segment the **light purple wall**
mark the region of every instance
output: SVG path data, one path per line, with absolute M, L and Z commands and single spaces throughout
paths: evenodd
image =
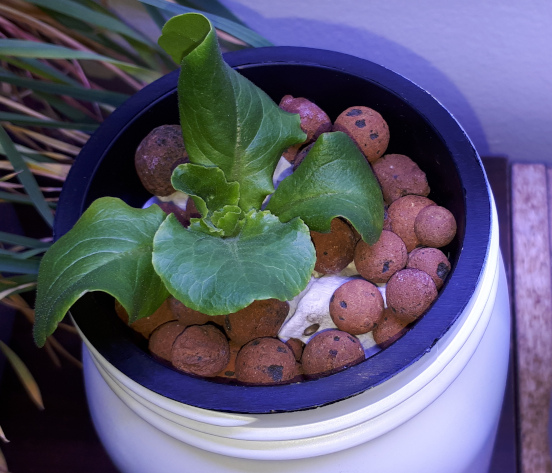
M 221 0 L 225 5 L 252 28 L 277 45 L 309 46 L 344 52 L 376 62 L 405 76 L 431 93 L 457 118 L 472 140 L 481 155 L 505 155 L 516 161 L 552 161 L 552 0 L 546 0 L 447 0 L 387 0 L 379 2 L 364 0 Z

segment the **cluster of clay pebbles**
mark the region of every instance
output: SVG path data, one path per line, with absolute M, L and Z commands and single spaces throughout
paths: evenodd
M 351 107 L 342 112 L 333 123 L 325 112 L 309 100 L 287 95 L 279 102 L 282 109 L 300 115 L 302 128 L 308 137 L 305 143 L 287 149 L 284 156 L 295 170 L 320 134 L 329 131 L 341 131 L 348 134 L 365 156 L 380 184 L 386 208 L 384 228 L 378 242 L 368 246 L 346 220 L 334 218 L 329 233 L 310 232 L 316 251 L 315 277 L 339 274 L 345 271 L 357 275 L 336 289 L 329 302 L 329 313 L 336 328 L 316 332 L 306 345 L 299 339 L 280 340 L 277 335 L 289 312 L 289 303 L 273 299 L 256 302 L 234 314 L 210 316 L 194 311 L 171 297 L 151 316 L 132 323 L 131 327 L 147 339 L 150 351 L 158 359 L 185 373 L 209 378 L 225 378 L 246 384 L 267 385 L 287 383 L 329 375 L 365 360 L 365 351 L 357 336 L 371 332 L 376 343 L 383 347 L 393 342 L 427 311 L 436 298 L 451 269 L 450 262 L 441 249 L 452 241 L 456 233 L 456 222 L 452 213 L 429 198 L 430 189 L 425 174 L 410 157 L 400 154 L 385 154 L 390 138 L 388 125 L 377 111 L 364 106 Z M 170 176 L 176 165 L 188 161 L 179 125 L 167 125 L 155 129 L 142 141 L 135 154 L 136 170 L 146 189 L 162 199 L 161 207 L 168 213 L 174 212 L 184 226 L 198 214 L 190 198 L 186 207 L 171 202 Z M 116 305 L 119 316 L 125 320 L 124 309 Z

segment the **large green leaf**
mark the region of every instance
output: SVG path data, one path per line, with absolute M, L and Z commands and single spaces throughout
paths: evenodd
M 226 64 L 218 47 L 216 35 L 208 20 L 200 14 L 186 14 L 171 18 L 164 27 L 159 42 L 168 53 L 181 64 L 178 87 L 180 118 L 186 148 L 192 163 L 219 167 L 224 173 L 228 181 L 240 183 L 240 207 L 245 211 L 260 207 L 265 197 L 274 191 L 272 176 L 277 163 L 283 151 L 290 146 L 304 141 L 306 136 L 301 129 L 299 115 L 284 112 L 261 90 Z
M 299 216 L 312 230 L 320 232 L 329 232 L 331 219 L 340 216 L 346 218 L 357 230 L 368 244 L 373 244 L 378 240 L 383 224 L 383 200 L 380 187 L 368 163 L 357 147 L 347 135 L 341 132 L 323 133 L 295 172 L 282 181 L 266 207 L 285 222 Z
M 244 225 L 235 237 L 221 238 L 190 230 L 181 226 L 173 215 L 169 216 L 161 226 L 154 239 L 153 265 L 170 292 L 188 307 L 210 315 L 233 313 L 249 305 L 255 300 L 274 298 L 281 300 L 290 300 L 302 290 L 309 281 L 315 262 L 315 253 L 308 229 L 300 219 L 295 219 L 285 224 L 269 213 L 252 211 L 246 215 Z
M 144 209 L 133 209 L 117 198 L 105 197 L 95 201 L 86 211 L 72 229 L 55 243 L 43 258 L 39 269 L 34 336 L 37 346 L 42 346 L 75 301 L 88 291 L 103 291 L 116 297 L 129 314 L 130 322 L 152 314 L 169 295 L 152 266 L 152 247 L 153 237 L 166 215 L 157 205 Z

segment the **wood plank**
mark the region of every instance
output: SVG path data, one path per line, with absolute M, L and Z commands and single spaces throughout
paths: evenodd
M 518 466 L 519 462 L 518 447 L 518 430 L 517 425 L 518 419 L 516 401 L 517 392 L 515 366 L 515 329 L 511 333 L 509 362 L 507 382 L 502 410 L 490 468 L 488 473 L 519 473 Z M 500 246 L 507 278 L 513 318 L 512 270 L 511 229 L 511 187 L 510 164 L 507 158 L 502 156 L 481 157 L 487 174 L 494 197 L 497 211 L 500 237 Z
M 512 228 L 514 271 L 514 290 L 517 338 L 518 372 L 518 397 L 520 420 L 520 437 L 521 469 L 522 473 L 552 473 L 548 434 L 548 422 L 552 381 L 552 286 L 551 282 L 549 209 L 548 204 L 550 196 L 547 183 L 548 170 L 544 164 L 513 164 L 512 169 Z

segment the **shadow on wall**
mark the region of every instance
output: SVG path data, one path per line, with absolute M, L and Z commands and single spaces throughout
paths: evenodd
M 489 154 L 489 146 L 482 125 L 470 104 L 452 80 L 425 59 L 407 48 L 366 30 L 312 20 L 307 22 L 295 17 L 279 18 L 275 19 L 264 17 L 243 5 L 231 2 L 225 2 L 229 8 L 249 26 L 277 46 L 303 46 L 331 50 L 354 55 L 381 65 L 403 76 L 423 88 L 438 100 L 457 120 L 470 138 L 479 154 L 484 155 Z

